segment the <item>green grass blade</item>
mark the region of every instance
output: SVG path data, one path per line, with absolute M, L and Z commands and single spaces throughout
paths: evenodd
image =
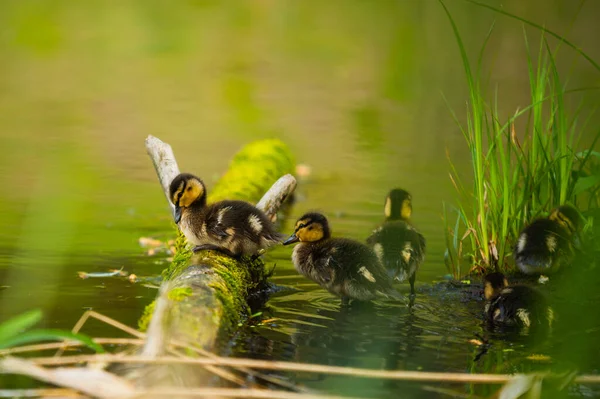
M 42 312 L 38 308 L 19 315 L 8 320 L 0 324 L 0 347 L 5 342 L 22 333 L 40 321 L 42 317 Z
M 517 20 L 522 22 L 554 37 L 562 42 L 574 50 L 583 57 L 599 71 L 600 71 L 600 65 L 597 63 L 580 48 L 562 36 L 540 25 L 526 19 L 518 16 L 496 7 L 473 0 L 464 0 L 475 5 L 489 9 L 501 14 Z
M 103 347 L 92 340 L 92 339 L 85 335 L 56 329 L 40 329 L 38 330 L 32 330 L 6 340 L 0 341 L 0 348 L 6 348 L 26 344 L 37 342 L 60 340 L 72 340 L 80 342 L 92 349 L 97 353 L 104 353 Z

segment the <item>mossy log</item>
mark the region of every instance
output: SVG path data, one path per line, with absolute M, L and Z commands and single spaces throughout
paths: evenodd
M 158 300 L 148 306 L 139 323 L 141 330 L 147 329 L 147 342 L 143 354 L 155 357 L 164 352 L 167 344 L 171 339 L 208 350 L 214 350 L 218 342 L 218 337 L 224 334 L 228 336 L 233 330 L 249 313 L 248 296 L 266 284 L 267 276 L 263 259 L 252 260 L 248 257 L 236 260 L 212 251 L 202 251 L 193 255 L 187 246 L 184 236 L 179 233 L 176 243 L 176 253 L 172 263 L 163 273 L 164 279 Z M 295 190 L 295 179 L 290 175 L 294 168 L 294 161 L 287 146 L 279 140 L 263 140 L 249 144 L 235 155 L 228 170 L 209 193 L 209 202 L 225 199 L 239 199 L 254 203 L 261 200 L 259 206 L 274 220 L 281 203 Z M 168 189 L 168 184 L 179 172 L 170 146 L 151 136 L 146 141 L 146 146 L 153 161 L 164 190 Z

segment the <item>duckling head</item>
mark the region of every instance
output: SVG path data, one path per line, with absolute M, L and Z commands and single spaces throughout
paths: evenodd
M 396 188 L 390 191 L 386 198 L 384 209 L 385 216 L 387 220 L 409 220 L 412 213 L 412 197 L 406 190 Z
M 174 219 L 176 224 L 180 222 L 182 214 L 182 209 L 190 206 L 193 204 L 206 205 L 206 192 L 204 184 L 201 179 L 193 175 L 186 173 L 182 173 L 174 178 L 170 185 L 169 194 L 171 201 L 175 207 Z
M 489 301 L 499 295 L 500 291 L 508 286 L 508 282 L 504 274 L 497 272 L 487 274 L 484 278 L 484 293 L 485 299 Z
M 307 213 L 298 220 L 295 225 L 295 231 L 288 239 L 283 242 L 283 245 L 288 245 L 299 241 L 302 242 L 314 242 L 329 238 L 330 236 L 330 231 L 328 222 L 325 216 L 319 213 Z
M 549 219 L 556 222 L 562 226 L 569 234 L 574 234 L 578 230 L 581 221 L 581 217 L 578 211 L 573 207 L 569 205 L 563 205 L 553 210 L 549 216 Z

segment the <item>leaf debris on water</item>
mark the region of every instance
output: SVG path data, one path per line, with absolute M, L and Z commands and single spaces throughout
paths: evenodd
M 548 362 L 552 360 L 550 356 L 545 355 L 541 354 L 532 354 L 526 357 L 529 360 L 544 362 Z
M 160 253 L 164 253 L 168 255 L 174 255 L 176 251 L 175 246 L 175 241 L 171 239 L 165 242 L 151 237 L 140 237 L 138 240 L 139 245 L 143 248 L 147 248 L 146 255 L 151 256 L 156 255 Z
M 482 340 L 476 339 L 470 339 L 468 342 L 472 344 L 477 346 L 481 346 L 484 345 L 484 342 L 480 341 Z
M 77 273 L 79 278 L 83 279 L 92 278 L 101 278 L 119 276 L 126 276 L 129 274 L 122 269 L 125 267 L 121 267 L 121 269 L 110 269 L 109 272 L 92 272 L 78 271 Z

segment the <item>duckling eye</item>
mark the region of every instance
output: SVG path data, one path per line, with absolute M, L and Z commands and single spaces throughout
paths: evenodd
M 192 189 L 191 185 L 190 187 L 187 188 L 187 191 L 191 191 Z
M 300 224 L 298 227 L 299 229 L 302 228 L 306 227 L 306 224 Z

